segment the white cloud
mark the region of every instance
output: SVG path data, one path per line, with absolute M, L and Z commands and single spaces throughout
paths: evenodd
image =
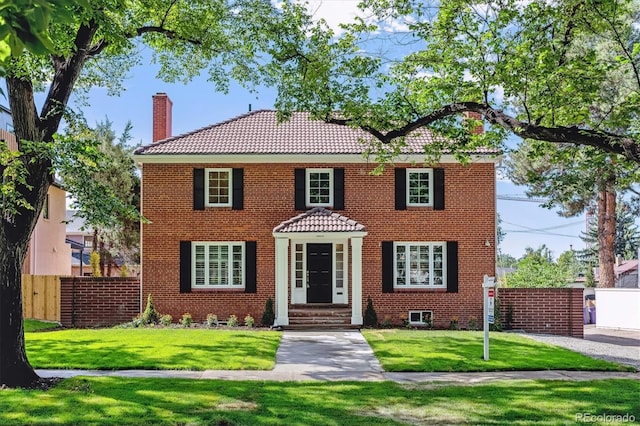
M 364 13 L 358 8 L 359 0 L 308 0 L 306 3 L 309 11 L 316 20 L 324 19 L 329 27 L 334 30 L 338 36 L 344 31 L 340 28 L 340 24 L 351 23 L 357 16 L 364 17 Z M 305 3 L 303 0 L 299 3 Z

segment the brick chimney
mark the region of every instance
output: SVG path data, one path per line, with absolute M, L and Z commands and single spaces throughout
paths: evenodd
M 482 121 L 482 116 L 480 113 L 472 111 L 466 111 L 468 112 L 464 112 L 464 118 L 467 119 L 479 120 Z M 473 130 L 472 131 L 473 134 L 482 134 L 484 131 L 484 126 L 482 125 L 478 125 L 480 126 L 475 126 Z
M 172 102 L 169 98 L 166 93 L 159 92 L 152 96 L 153 102 L 153 142 L 165 139 L 172 136 Z

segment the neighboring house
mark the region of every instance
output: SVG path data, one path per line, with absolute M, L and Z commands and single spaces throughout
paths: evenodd
M 72 210 L 67 210 L 66 215 L 66 233 L 67 241 L 72 244 L 72 257 L 71 261 L 72 269 L 72 275 L 77 276 L 91 276 L 92 272 L 90 264 L 90 256 L 93 246 L 94 233 L 92 229 L 85 227 L 84 219 L 75 215 L 76 211 Z M 121 276 L 123 271 L 122 266 L 124 262 L 117 256 L 111 266 L 111 276 Z M 138 275 L 139 265 L 134 265 L 126 264 L 126 276 L 134 277 Z M 106 266 L 105 273 L 110 269 Z
M 66 237 L 71 246 L 72 251 L 71 256 L 71 274 L 74 276 L 90 276 L 92 273 L 90 266 L 89 259 L 90 253 L 93 247 L 93 232 L 88 229 L 84 229 L 84 221 L 82 218 L 75 216 L 75 210 L 66 210 Z
M 640 287 L 640 283 L 638 273 L 638 259 L 632 260 L 623 260 L 619 259 L 614 267 L 614 271 L 616 278 L 616 288 L 636 288 Z
M 65 242 L 65 226 L 66 192 L 59 182 L 54 182 L 49 188 L 43 209 L 32 234 L 22 271 L 23 274 L 40 275 L 69 275 L 71 271 L 70 257 L 71 253 L 70 245 Z M 13 130 L 11 114 L 7 108 L 0 106 L 0 141 L 7 144 L 10 150 L 17 150 L 18 146 L 15 135 L 11 131 Z
M 58 182 L 51 184 L 40 216 L 33 231 L 23 269 L 23 274 L 38 275 L 71 275 L 71 249 L 65 238 L 66 231 L 65 226 L 66 192 Z
M 234 314 L 241 319 L 248 313 L 260 320 L 268 297 L 274 298 L 277 326 L 292 325 L 301 308 L 315 308 L 318 316 L 334 310 L 347 310 L 349 324 L 362 325 L 367 298 L 371 297 L 379 320 L 399 324 L 403 319 L 416 324 L 431 316 L 436 326 L 446 327 L 454 316 L 464 325 L 470 318 L 481 319 L 483 275 L 494 275 L 496 238 L 495 167 L 498 152 L 482 149 L 473 153 L 473 162 L 463 166 L 445 154 L 440 163 L 431 167 L 423 165 L 422 145 L 433 142 L 429 132 L 407 139 L 407 146 L 393 166 L 389 165 L 381 175 L 370 174 L 376 165 L 364 157 L 366 133 L 352 128 L 310 120 L 308 113 L 294 113 L 290 121 L 278 124 L 275 111 L 257 111 L 182 135 L 170 137 L 171 102 L 165 94 L 154 95 L 154 143 L 138 149 L 134 155 L 142 170 L 142 213 L 149 222 L 142 225 L 142 276 L 143 300 L 151 293 L 157 310 L 178 317 L 187 312 L 200 321 L 212 312 L 222 319 Z
M 614 267 L 615 283 L 615 288 L 635 288 L 640 287 L 640 284 L 638 276 L 638 259 L 624 260 L 620 257 L 617 257 Z M 596 283 L 596 287 L 598 287 L 599 279 L 599 267 L 594 267 L 594 278 Z

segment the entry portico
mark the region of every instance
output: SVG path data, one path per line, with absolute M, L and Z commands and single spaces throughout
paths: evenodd
M 293 305 L 318 304 L 351 304 L 351 325 L 362 325 L 362 240 L 367 234 L 364 225 L 321 207 L 316 207 L 274 227 L 273 234 L 275 241 L 275 297 L 276 315 L 275 326 L 289 326 L 289 302 Z

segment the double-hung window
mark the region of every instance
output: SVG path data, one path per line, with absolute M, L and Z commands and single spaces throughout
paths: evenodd
M 225 207 L 232 206 L 232 169 L 210 168 L 205 170 L 205 202 L 207 207 Z
M 306 169 L 306 206 L 332 206 L 334 194 L 333 193 L 333 169 Z
M 394 287 L 399 288 L 444 288 L 446 285 L 446 243 L 442 242 L 398 242 L 394 244 Z
M 407 206 L 433 206 L 433 169 L 406 169 L 407 175 Z
M 193 288 L 244 288 L 245 284 L 245 273 L 244 269 L 245 261 L 245 244 L 240 242 L 236 243 L 230 243 L 224 242 L 220 243 L 208 242 L 192 242 L 192 248 Z

